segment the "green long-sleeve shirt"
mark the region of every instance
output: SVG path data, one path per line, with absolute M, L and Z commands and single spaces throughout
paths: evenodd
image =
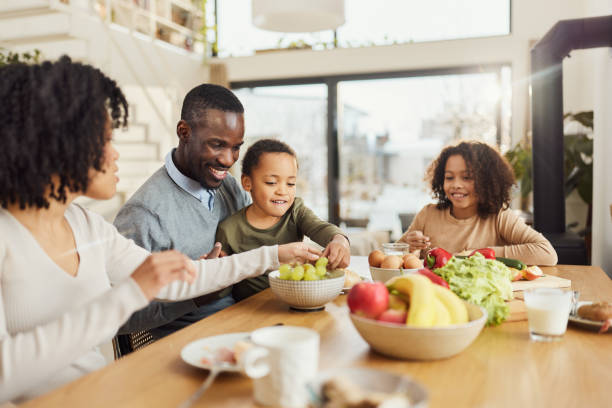
M 251 226 L 246 219 L 246 207 L 230 216 L 219 224 L 216 235 L 216 240 L 222 244 L 224 250 L 228 255 L 243 252 L 266 245 L 284 244 L 303 240 L 304 236 L 308 236 L 313 241 L 324 247 L 329 243 L 335 234 L 346 235 L 338 227 L 319 218 L 308 208 L 304 204 L 302 199 L 296 197 L 292 206 L 283 216 L 278 223 L 268 229 L 261 229 Z M 257 293 L 269 286 L 267 274 L 244 280 L 233 286 L 232 296 L 238 301 Z

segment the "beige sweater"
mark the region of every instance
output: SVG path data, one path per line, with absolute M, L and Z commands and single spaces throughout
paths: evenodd
M 420 231 L 431 239 L 431 247 L 440 247 L 454 254 L 466 250 L 470 250 L 488 247 L 493 248 L 497 256 L 518 259 L 529 265 L 555 265 L 557 261 L 557 255 L 551 244 L 544 236 L 525 224 L 521 218 L 512 210 L 502 210 L 498 214 L 484 219 L 476 215 L 467 219 L 457 219 L 450 214 L 450 209 L 442 210 L 437 209 L 435 204 L 428 204 L 417 215 L 406 233 L 413 231 Z M 404 239 L 405 233 L 400 240 Z

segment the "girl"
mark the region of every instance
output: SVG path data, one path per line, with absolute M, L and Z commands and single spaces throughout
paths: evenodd
M 116 194 L 118 153 L 111 144 L 112 128 L 127 123 L 127 101 L 116 83 L 91 66 L 71 62 L 67 56 L 57 62 L 31 66 L 14 64 L 0 68 L 0 184 L 0 332 L 0 401 L 20 402 L 48 391 L 103 366 L 105 361 L 97 346 L 110 340 L 131 313 L 145 306 L 154 297 L 177 300 L 190 298 L 214 291 L 246 278 L 255 276 L 284 262 L 313 260 L 319 258 L 302 243 L 266 247 L 233 257 L 193 262 L 177 251 L 168 251 L 152 255 L 120 235 L 112 225 L 73 202 L 79 196 L 105 200 Z
M 323 255 L 328 257 L 330 268 L 343 268 L 349 265 L 350 257 L 349 242 L 340 229 L 334 225 L 321 220 L 309 209 L 304 204 L 301 198 L 296 197 L 297 162 L 295 153 L 289 146 L 280 141 L 272 139 L 262 139 L 250 146 L 243 159 L 241 181 L 244 189 L 250 193 L 253 203 L 224 220 L 218 227 L 216 241 L 220 242 L 227 254 L 238 253 L 253 249 L 263 245 L 300 241 L 307 236 L 325 248 Z M 234 286 L 232 294 L 237 302 L 270 286 L 266 276 L 260 276 L 241 282 Z
M 408 230 L 398 241 L 409 243 L 411 251 L 420 250 L 423 256 L 427 247 L 440 247 L 452 253 L 488 247 L 493 248 L 497 256 L 518 259 L 529 265 L 556 265 L 557 255 L 553 247 L 545 237 L 528 226 L 509 207 L 511 188 L 515 182 L 513 172 L 508 162 L 495 150 L 486 144 L 477 142 L 464 142 L 454 146 L 445 148 L 429 168 L 426 177 L 431 183 L 432 193 L 438 204 L 429 204 L 418 213 Z

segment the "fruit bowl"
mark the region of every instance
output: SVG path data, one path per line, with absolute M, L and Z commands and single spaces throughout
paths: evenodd
M 478 336 L 487 320 L 487 313 L 483 308 L 464 301 L 468 311 L 469 323 L 447 326 L 425 328 L 381 322 L 350 313 L 351 321 L 363 339 L 376 351 L 384 355 L 400 359 L 413 360 L 433 360 L 447 358 L 457 354 L 469 346 Z
M 328 273 L 329 277 L 320 280 L 306 281 L 301 280 L 297 281 L 280 279 L 280 271 L 272 271 L 268 276 L 271 289 L 274 294 L 294 309 L 305 310 L 313 310 L 322 309 L 326 303 L 336 298 L 341 292 L 344 285 L 344 270 L 336 270 Z
M 380 268 L 371 266 L 369 267 L 371 274 L 372 280 L 375 281 L 386 282 L 390 279 L 394 277 L 403 275 L 411 273 L 416 273 L 419 269 L 390 269 Z

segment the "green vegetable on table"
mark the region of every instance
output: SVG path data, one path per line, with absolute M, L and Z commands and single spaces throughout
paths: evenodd
M 450 289 L 463 299 L 467 301 L 483 307 L 487 310 L 488 316 L 487 325 L 497 325 L 509 317 L 509 309 L 505 301 L 512 299 L 511 272 L 504 264 L 496 260 L 487 259 L 479 252 L 470 257 L 461 259 L 456 257 L 451 258 L 445 266 L 434 270 L 435 273 L 441 276 L 448 282 Z

